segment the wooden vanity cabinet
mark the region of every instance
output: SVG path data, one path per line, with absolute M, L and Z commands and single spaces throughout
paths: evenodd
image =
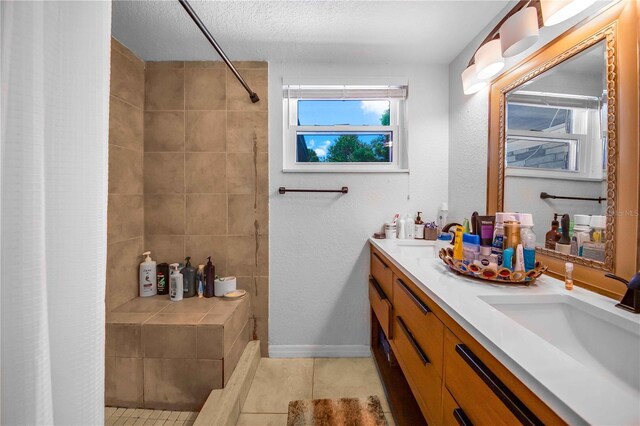
M 410 390 L 412 396 L 426 422 L 431 425 L 505 425 L 524 424 L 528 425 L 565 424 L 558 416 L 421 290 L 378 250 L 371 246 L 371 274 L 369 287 L 373 327 L 384 331 Z M 393 398 L 394 388 L 381 376 L 396 421 L 399 425 L 403 424 L 397 413 L 405 410 L 402 398 Z M 375 356 L 376 363 L 385 362 Z M 384 279 L 385 287 L 378 283 Z

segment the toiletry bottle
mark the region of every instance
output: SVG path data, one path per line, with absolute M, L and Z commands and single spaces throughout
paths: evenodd
M 496 254 L 498 266 L 503 264 L 503 242 L 504 238 L 503 217 L 504 217 L 502 212 L 497 212 L 495 216 L 495 226 L 493 234 L 492 250 L 492 254 Z
M 405 221 L 405 226 L 406 238 L 409 239 L 414 239 L 415 237 L 415 222 L 411 215 L 407 214 Z
M 156 295 L 157 291 L 156 282 L 157 277 L 156 274 L 156 262 L 150 258 L 151 251 L 143 252 L 144 260 L 140 265 L 139 270 L 139 297 L 146 297 Z
M 161 263 L 157 265 L 157 270 L 156 274 L 157 278 L 157 295 L 165 295 L 169 293 L 169 264 L 165 263 Z
M 454 247 L 453 252 L 453 256 L 455 260 L 463 260 L 463 226 L 456 226 L 455 230 Z
M 398 222 L 398 239 L 406 239 L 406 222 L 404 218 L 401 218 Z
M 170 301 L 181 301 L 183 298 L 183 276 L 180 272 L 178 263 L 174 263 L 170 265 L 171 272 L 170 273 Z
M 567 214 L 563 214 L 561 221 L 562 232 L 560 240 L 557 241 L 555 248 L 556 251 L 566 254 L 570 254 L 571 248 L 571 240 L 569 236 L 570 224 L 570 216 Z
M 447 223 L 448 211 L 448 204 L 445 202 L 443 202 L 440 207 L 438 212 L 437 223 L 437 231 L 438 235 L 443 232 L 443 229 Z
M 511 270 L 513 270 L 513 259 L 515 252 L 515 251 L 513 247 L 509 247 L 503 251 L 503 257 L 502 266 Z
M 191 265 L 189 255 L 185 259 L 185 267 L 181 271 L 184 278 L 183 283 L 183 287 L 184 297 L 187 298 L 194 297 L 196 294 L 196 269 Z
M 198 267 L 196 274 L 197 288 L 197 292 L 198 298 L 202 298 L 204 295 L 205 278 L 204 277 L 204 264 L 199 264 Z
M 420 215 L 421 215 L 422 212 L 418 212 L 417 215 L 415 222 L 415 235 L 414 235 L 416 239 L 424 239 L 424 235 L 425 225 Z
M 469 234 L 471 233 L 469 220 L 466 217 L 463 222 L 463 233 Z
M 573 290 L 573 281 L 572 277 L 573 269 L 573 263 L 569 262 L 566 262 L 565 265 L 566 272 L 565 273 L 565 289 L 568 290 Z
M 477 259 L 480 253 L 480 238 L 478 235 L 468 234 L 463 234 L 463 258 L 465 262 L 472 263 Z
M 525 270 L 528 271 L 535 268 L 535 254 L 536 236 L 533 230 L 534 223 L 533 222 L 533 218 L 531 214 L 521 214 L 521 242 L 523 246 L 524 262 Z
M 522 244 L 518 244 L 515 251 L 514 267 L 514 271 L 525 271 L 525 266 L 524 253 L 523 246 Z
M 545 238 L 545 248 L 555 250 L 555 246 L 557 242 L 561 237 L 561 235 L 558 230 L 559 224 L 557 218 L 558 214 L 554 214 L 554 218 L 551 224 L 551 229 L 546 233 Z
M 470 222 L 471 228 L 470 233 L 476 235 L 480 235 L 479 215 L 477 211 L 472 212 L 471 220 L 471 224 Z
M 517 247 L 521 242 L 521 229 L 520 222 L 516 220 L 506 220 L 503 225 L 504 231 L 503 246 L 503 250 L 509 248 L 513 248 L 515 252 Z
M 205 290 L 204 297 L 209 298 L 214 297 L 214 291 L 215 271 L 215 267 L 211 261 L 211 257 L 207 257 L 208 262 L 207 263 L 204 270 L 205 278 Z

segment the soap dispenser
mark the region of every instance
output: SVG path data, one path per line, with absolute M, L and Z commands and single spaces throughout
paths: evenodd
M 140 265 L 139 270 L 139 297 L 147 297 L 156 295 L 157 289 L 156 285 L 157 281 L 156 270 L 156 262 L 150 258 L 151 251 L 143 252 L 144 260 Z
M 183 276 L 183 287 L 184 297 L 188 298 L 196 296 L 196 269 L 191 265 L 189 255 L 185 259 L 185 265 L 181 272 Z
M 571 248 L 571 240 L 569 236 L 570 224 L 570 216 L 567 214 L 563 214 L 561 221 L 561 225 L 562 231 L 561 238 L 557 241 L 556 245 L 555 250 L 564 254 L 570 254 Z
M 211 256 L 207 257 L 208 262 L 205 266 L 204 272 L 205 278 L 205 282 L 204 297 L 209 298 L 214 297 L 214 291 L 215 271 L 215 267 L 211 261 Z

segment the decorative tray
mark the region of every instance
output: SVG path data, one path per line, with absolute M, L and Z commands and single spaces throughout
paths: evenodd
M 517 284 L 528 285 L 534 282 L 542 274 L 549 268 L 537 261 L 534 268 L 528 271 L 512 271 L 505 267 L 495 269 L 467 263 L 453 258 L 453 248 L 442 248 L 439 252 L 440 259 L 453 271 L 460 274 L 492 282 L 507 284 Z

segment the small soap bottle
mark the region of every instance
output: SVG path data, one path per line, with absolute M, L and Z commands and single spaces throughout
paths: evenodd
M 572 276 L 574 264 L 570 262 L 566 262 L 565 265 L 566 272 L 565 273 L 565 289 L 568 290 L 573 290 L 573 281 Z

